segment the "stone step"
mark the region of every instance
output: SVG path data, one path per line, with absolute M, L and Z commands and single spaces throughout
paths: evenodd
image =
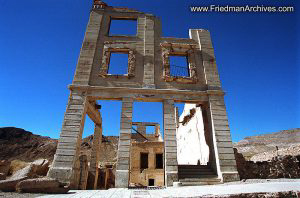
M 198 176 L 202 178 L 204 176 L 216 176 L 216 174 L 214 173 L 195 173 L 197 174 L 193 173 L 179 173 L 178 175 L 182 178 L 185 176 L 191 176 L 198 177 Z
M 198 179 L 208 178 L 208 179 L 212 178 L 216 178 L 216 175 L 214 174 L 205 174 L 201 175 L 199 174 L 197 175 L 193 174 L 195 175 L 191 174 L 180 174 L 178 175 L 179 179 L 189 179 L 194 178 L 192 179 L 196 179 L 200 178 Z
M 183 170 L 179 169 L 178 172 L 180 174 L 186 174 L 184 173 L 191 174 L 212 174 L 210 173 L 214 174 L 214 171 L 210 169 L 204 169 L 206 170 L 202 169 L 204 170 L 191 169 Z
M 179 165 L 178 168 L 178 175 L 179 179 L 202 179 L 207 178 L 211 179 L 212 178 L 216 178 L 216 174 L 214 172 L 210 167 L 206 165 L 207 166 L 201 165 Z
M 178 169 L 211 169 L 210 166 L 204 165 L 178 165 Z
M 191 178 L 179 179 L 179 181 L 182 187 L 183 186 L 193 186 L 204 185 L 208 185 L 221 184 L 221 179 L 218 179 L 215 175 L 214 177 L 204 178 Z
M 214 176 L 215 178 L 216 174 L 214 172 L 210 172 L 200 173 L 194 173 L 190 172 L 192 173 L 178 173 L 178 175 L 197 175 L 202 177 L 206 175 L 209 176 Z
M 201 172 L 214 172 L 210 169 L 183 169 L 185 170 L 181 169 L 178 169 L 179 172 L 196 172 L 194 173 Z
M 191 179 L 206 178 L 212 178 L 216 176 L 217 175 L 179 175 L 179 177 L 178 175 L 179 179 Z

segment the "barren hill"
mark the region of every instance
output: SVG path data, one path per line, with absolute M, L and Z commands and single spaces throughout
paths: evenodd
M 284 130 L 277 132 L 265 134 L 257 136 L 246 137 L 246 138 L 234 144 L 234 147 L 237 148 L 238 152 L 243 154 L 246 159 L 254 161 L 264 161 L 269 160 L 273 157 L 280 155 L 290 155 L 295 156 L 300 154 L 300 128 L 295 128 L 297 129 Z
M 30 162 L 40 158 L 45 158 L 52 161 L 56 150 L 57 144 L 57 140 L 42 136 L 36 135 L 23 129 L 12 127 L 5 127 L 0 129 L 0 160 L 19 160 L 27 162 Z M 116 154 L 118 142 L 118 136 L 102 136 L 102 143 L 100 149 L 100 160 L 103 162 L 116 162 Z M 90 159 L 90 154 L 93 137 L 92 135 L 83 139 L 81 145 L 81 153 L 87 154 Z
M 3 128 L 0 128 L 0 160 L 20 160 L 28 162 L 41 158 L 45 158 L 52 161 L 57 145 L 57 140 L 42 136 L 36 135 L 23 129 L 11 127 L 7 127 Z M 293 156 L 300 155 L 300 128 L 297 129 L 285 130 L 278 132 L 255 136 L 247 137 L 239 142 L 234 144 L 234 147 L 237 148 L 238 152 L 243 154 L 246 159 L 256 161 L 265 161 L 270 159 L 278 154 L 281 155 L 291 155 Z M 100 162 L 115 162 L 116 160 L 118 141 L 118 136 L 102 136 L 102 143 L 100 149 Z M 85 138 L 83 138 L 81 146 L 81 153 L 87 154 L 89 159 L 93 137 L 92 135 Z M 276 145 L 279 148 L 277 153 Z
M 44 158 L 52 160 L 56 149 L 57 141 L 48 137 L 39 136 L 27 131 L 23 129 L 11 127 L 6 127 L 4 128 L 0 128 L 0 160 L 15 160 L 15 159 L 24 161 L 29 162 L 40 158 Z

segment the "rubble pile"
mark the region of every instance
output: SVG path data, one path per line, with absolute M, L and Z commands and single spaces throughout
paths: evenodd
M 257 193 L 246 193 L 230 195 L 210 195 L 202 196 L 202 198 L 284 198 L 299 197 L 300 192 L 292 191 L 285 191 L 287 192 L 282 192 L 264 193 L 265 192 Z
M 25 167 L 17 171 L 11 176 L 0 181 L 0 190 L 7 192 L 17 191 L 20 192 L 42 192 L 46 193 L 57 192 L 63 193 L 68 191 L 69 189 L 58 182 L 58 181 L 45 177 L 48 171 L 50 163 L 47 159 L 40 159 L 31 163 Z M 9 164 L 8 163 L 1 161 L 1 163 Z M 10 166 L 5 166 L 6 170 Z
M 286 156 L 277 156 L 268 161 L 256 162 L 250 161 L 246 161 L 242 154 L 238 153 L 236 149 L 234 149 L 237 162 L 237 168 L 241 179 L 265 179 L 288 178 L 300 178 L 300 155 L 296 156 L 284 155 Z

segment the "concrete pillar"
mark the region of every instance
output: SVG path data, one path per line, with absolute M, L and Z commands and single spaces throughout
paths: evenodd
M 82 136 L 82 132 L 84 127 L 85 116 L 87 108 L 87 98 L 84 93 L 78 91 L 72 91 L 70 95 L 66 111 L 64 116 L 64 120 L 61 132 L 53 162 L 49 171 L 47 175 L 48 177 L 57 179 L 61 182 L 70 185 L 72 189 L 77 182 L 75 180 L 75 176 L 76 164 L 79 160 L 79 155 Z
M 118 188 L 127 188 L 129 183 L 129 173 L 130 153 L 131 139 L 132 117 L 133 99 L 131 98 L 123 98 L 122 101 L 121 123 L 120 130 L 119 142 L 118 146 L 117 161 L 116 171 L 115 182 L 115 187 Z
M 209 115 L 211 120 L 212 126 L 212 131 L 214 142 L 214 144 L 218 173 L 222 176 L 223 182 L 238 181 L 239 179 L 239 175 L 237 171 L 236 162 L 234 153 L 233 148 L 230 132 L 226 110 L 223 96 L 209 96 Z
M 102 124 L 98 125 L 100 124 L 95 124 L 94 135 L 92 145 L 91 157 L 89 169 L 88 178 L 88 183 L 87 188 L 90 189 L 97 189 L 98 173 L 98 165 L 100 157 L 100 147 L 102 140 Z M 100 122 L 102 123 L 102 121 Z
M 163 105 L 163 109 L 164 131 L 164 144 L 165 150 L 164 148 L 165 166 L 165 185 L 168 186 L 173 186 L 173 182 L 178 180 L 178 171 L 177 150 L 177 146 L 176 131 L 175 114 L 174 101 L 170 99 L 166 100 L 164 100 Z

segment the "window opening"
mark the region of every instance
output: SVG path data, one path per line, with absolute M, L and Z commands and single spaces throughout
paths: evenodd
M 190 77 L 189 67 L 188 58 L 187 56 L 170 55 L 170 75 L 176 77 Z
M 108 72 L 109 74 L 118 75 L 123 75 L 128 73 L 128 54 L 125 53 L 111 52 L 110 57 L 109 67 Z

